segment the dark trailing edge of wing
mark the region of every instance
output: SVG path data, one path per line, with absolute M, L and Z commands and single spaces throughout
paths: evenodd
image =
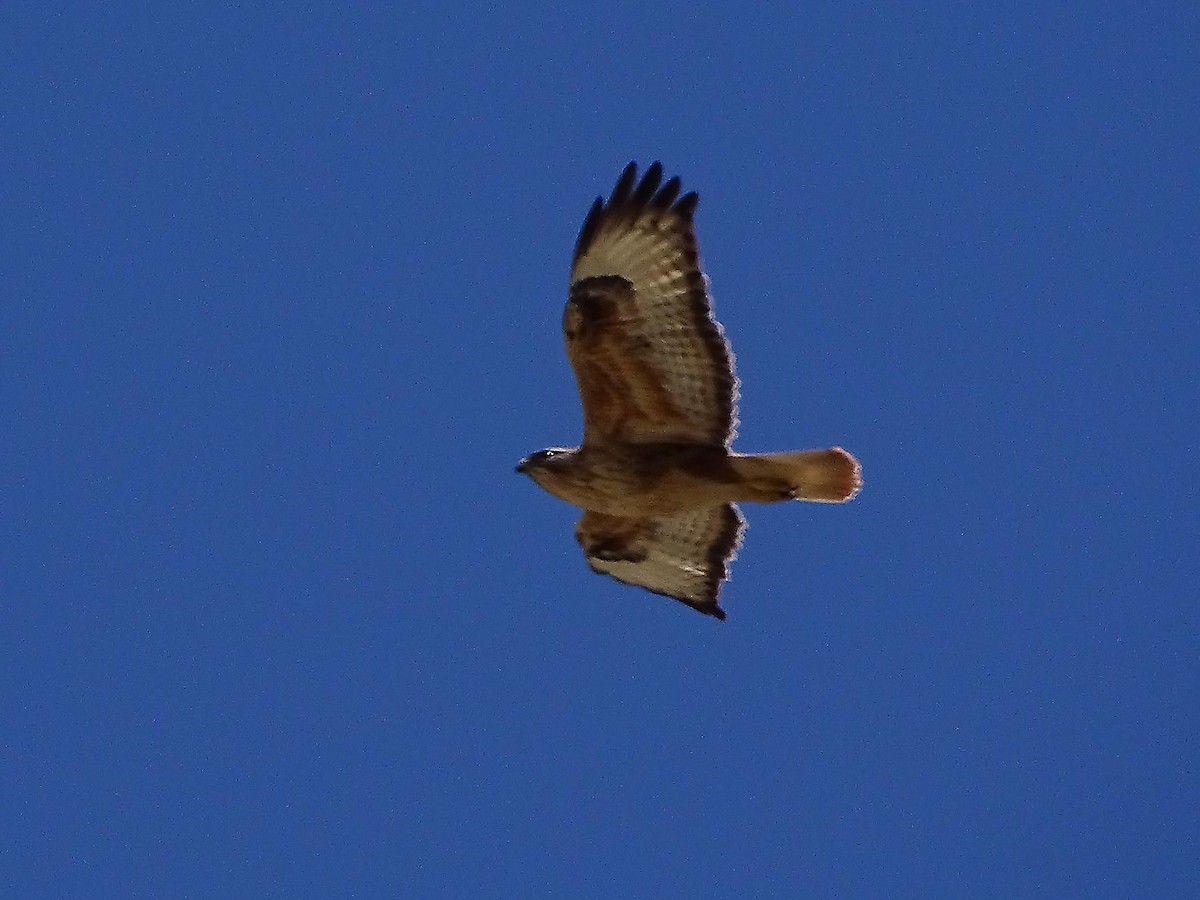
M 709 601 L 697 601 L 656 590 L 638 582 L 622 578 L 612 573 L 596 567 L 589 558 L 589 566 L 595 574 L 603 575 L 623 584 L 640 588 L 654 594 L 675 600 L 705 615 L 711 616 L 721 621 L 725 620 L 727 616 L 725 611 L 720 606 L 716 597 Z
M 671 211 L 687 222 L 691 221 L 700 197 L 693 191 L 679 197 L 681 185 L 678 175 L 662 184 L 663 169 L 660 162 L 652 163 L 638 183 L 636 162 L 630 162 L 618 180 L 607 202 L 597 197 L 580 231 L 573 258 L 575 262 L 588 250 L 605 220 L 624 218 L 632 221 L 645 211 L 652 209 L 660 213 Z

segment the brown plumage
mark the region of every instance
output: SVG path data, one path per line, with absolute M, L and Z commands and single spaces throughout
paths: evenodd
M 736 430 L 737 385 L 730 348 L 714 315 L 705 277 L 700 268 L 692 219 L 699 199 L 694 192 L 681 196 L 678 177 L 662 184 L 662 166 L 655 162 L 638 182 L 633 162 L 624 171 L 607 202 L 597 199 L 584 223 L 575 250 L 570 293 L 562 322 L 567 352 L 577 380 L 584 414 L 584 439 L 580 448 L 539 451 L 517 465 L 549 493 L 585 509 L 575 534 L 593 570 L 676 599 L 704 613 L 724 619 L 717 597 L 744 530 L 744 519 L 732 504 L 745 501 L 768 502 L 796 499 L 838 503 L 853 498 L 861 483 L 859 463 L 842 448 L 770 454 L 739 454 L 728 449 Z

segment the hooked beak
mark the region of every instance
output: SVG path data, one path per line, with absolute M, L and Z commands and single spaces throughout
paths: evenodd
M 527 470 L 527 459 L 523 459 L 515 466 L 515 472 L 519 474 L 525 474 Z

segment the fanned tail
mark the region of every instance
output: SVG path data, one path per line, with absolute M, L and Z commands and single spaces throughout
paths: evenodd
M 853 498 L 862 486 L 861 467 L 853 455 L 839 447 L 829 449 L 735 456 L 732 461 L 748 494 L 739 499 L 766 502 L 794 499 L 822 502 L 844 502 Z

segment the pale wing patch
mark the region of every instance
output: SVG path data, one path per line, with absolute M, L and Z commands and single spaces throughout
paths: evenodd
M 631 381 L 650 379 L 670 401 L 669 420 L 658 419 L 647 410 L 623 423 L 625 431 L 613 438 L 644 442 L 676 440 L 728 445 L 736 424 L 736 382 L 731 351 L 714 316 L 705 278 L 700 269 L 692 219 L 697 199 L 693 192 L 675 202 L 680 186 L 675 178 L 659 189 L 662 168 L 655 163 L 635 188 L 636 169 L 628 167 L 607 203 L 596 202 L 582 229 L 572 272 L 572 297 L 590 279 L 618 276 L 632 288 L 620 300 L 619 314 L 608 324 L 615 334 L 591 351 L 567 348 L 583 390 L 588 360 L 599 356 L 618 376 L 629 371 Z
M 704 613 L 721 619 L 726 618 L 717 601 L 720 585 L 729 575 L 728 564 L 736 554 L 745 524 L 740 512 L 731 504 L 687 512 L 676 516 L 651 519 L 624 518 L 587 511 L 576 526 L 576 536 L 593 571 L 680 601 Z

